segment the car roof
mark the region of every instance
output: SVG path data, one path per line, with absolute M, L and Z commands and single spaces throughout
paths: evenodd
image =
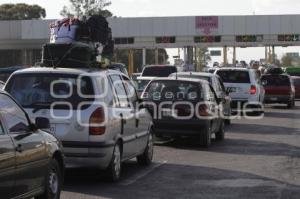
M 227 71 L 229 70 L 230 71 L 253 71 L 254 69 L 247 68 L 241 67 L 226 67 L 222 68 L 219 68 L 215 70 L 219 71 L 223 70 L 224 71 L 228 70 Z
M 280 74 L 264 74 L 260 77 L 273 76 L 281 76 L 292 77 L 288 74 L 284 73 Z
M 84 74 L 95 74 L 99 73 L 100 74 L 106 73 L 113 74 L 120 74 L 124 75 L 124 74 L 120 72 L 115 70 L 103 69 L 96 69 L 90 68 L 92 69 L 86 68 L 82 69 L 78 68 L 61 68 L 43 67 L 30 67 L 32 68 L 28 68 L 20 70 L 14 72 L 14 74 L 35 73 L 50 73 L 69 74 L 73 74 L 77 75 Z
M 209 82 L 205 80 L 199 79 L 182 78 L 180 76 L 179 78 L 173 77 L 162 77 L 164 78 L 158 77 L 160 78 L 156 78 L 152 81 L 182 81 L 191 82 L 198 83 L 209 84 Z
M 177 67 L 173 65 L 147 65 L 145 66 L 144 67 L 144 68 L 157 67 Z
M 298 76 L 290 76 L 294 79 L 300 79 L 300 77 Z
M 158 78 L 156 77 L 143 76 L 139 76 L 138 75 L 137 80 L 152 80 Z
M 184 75 L 197 76 L 212 77 L 216 76 L 215 74 L 204 72 L 178 72 L 177 75 Z M 172 73 L 171 75 L 176 75 L 176 73 Z

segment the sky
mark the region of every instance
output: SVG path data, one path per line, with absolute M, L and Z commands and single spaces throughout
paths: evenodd
M 186 0 L 182 1 L 176 0 L 111 0 L 112 5 L 107 8 L 115 15 L 122 17 L 140 17 L 163 16 L 191 16 L 214 15 L 250 15 L 294 14 L 300 14 L 300 0 Z M 56 19 L 61 17 L 59 13 L 64 5 L 69 5 L 69 0 L 0 0 L 0 4 L 5 3 L 19 3 L 38 4 L 46 9 L 47 19 Z M 264 57 L 265 52 L 264 48 L 246 48 L 246 49 L 237 49 L 237 58 L 240 60 L 244 60 L 248 61 L 255 58 L 257 60 Z M 285 48 L 278 48 L 275 49 L 280 58 L 284 53 L 289 52 L 300 51 L 300 48 L 291 47 Z M 174 49 L 168 51 L 172 57 L 178 51 Z M 221 61 L 221 58 L 214 58 L 213 61 Z M 231 52 L 229 49 L 229 59 L 231 59 Z

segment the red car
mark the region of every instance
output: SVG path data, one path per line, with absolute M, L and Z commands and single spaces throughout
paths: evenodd
M 287 104 L 288 108 L 291 108 L 295 106 L 295 88 L 292 82 L 292 78 L 288 75 L 284 74 L 267 74 L 269 75 L 264 75 L 261 77 L 261 81 L 265 89 L 265 97 L 264 102 L 267 104 L 273 104 L 277 103 L 282 104 Z
M 295 99 L 300 99 L 300 77 L 296 76 L 291 77 L 293 78 L 294 85 L 295 89 Z

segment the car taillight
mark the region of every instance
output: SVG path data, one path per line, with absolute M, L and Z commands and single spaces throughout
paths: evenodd
M 200 116 L 205 116 L 203 117 L 208 116 L 209 116 L 209 112 L 208 107 L 206 104 L 201 104 L 198 109 L 198 112 Z
M 256 86 L 254 86 L 252 85 L 250 89 L 250 93 L 251 95 L 255 95 L 257 91 L 257 90 Z
M 106 127 L 104 126 L 100 126 L 105 120 L 105 114 L 103 108 L 97 108 L 92 114 L 89 120 L 89 135 L 94 135 L 92 136 L 99 135 L 103 135 L 105 133 Z

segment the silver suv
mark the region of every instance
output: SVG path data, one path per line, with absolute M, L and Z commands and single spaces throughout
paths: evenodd
M 136 91 L 130 79 L 125 75 L 119 72 L 110 70 L 98 70 L 94 71 L 81 69 L 46 68 L 36 67 L 15 72 L 10 78 L 5 86 L 5 90 L 11 94 L 25 109 L 32 120 L 38 117 L 45 117 L 49 119 L 51 128 L 49 130 L 62 141 L 66 158 L 66 164 L 74 166 L 95 167 L 106 169 L 110 179 L 114 182 L 120 178 L 121 166 L 121 162 L 127 160 L 137 157 L 138 163 L 143 165 L 147 165 L 151 163 L 153 155 L 152 124 L 152 120 L 151 116 L 145 108 L 140 108 L 139 104 L 140 100 L 137 96 Z
M 244 110 L 247 108 L 249 112 L 253 112 L 254 113 L 259 114 L 263 113 L 263 104 L 265 93 L 264 88 L 257 73 L 255 69 L 241 68 L 234 68 L 221 68 L 216 70 L 215 74 L 216 74 L 221 78 L 224 83 L 224 85 L 232 100 L 231 106 L 233 110 L 238 110 L 236 111 Z

